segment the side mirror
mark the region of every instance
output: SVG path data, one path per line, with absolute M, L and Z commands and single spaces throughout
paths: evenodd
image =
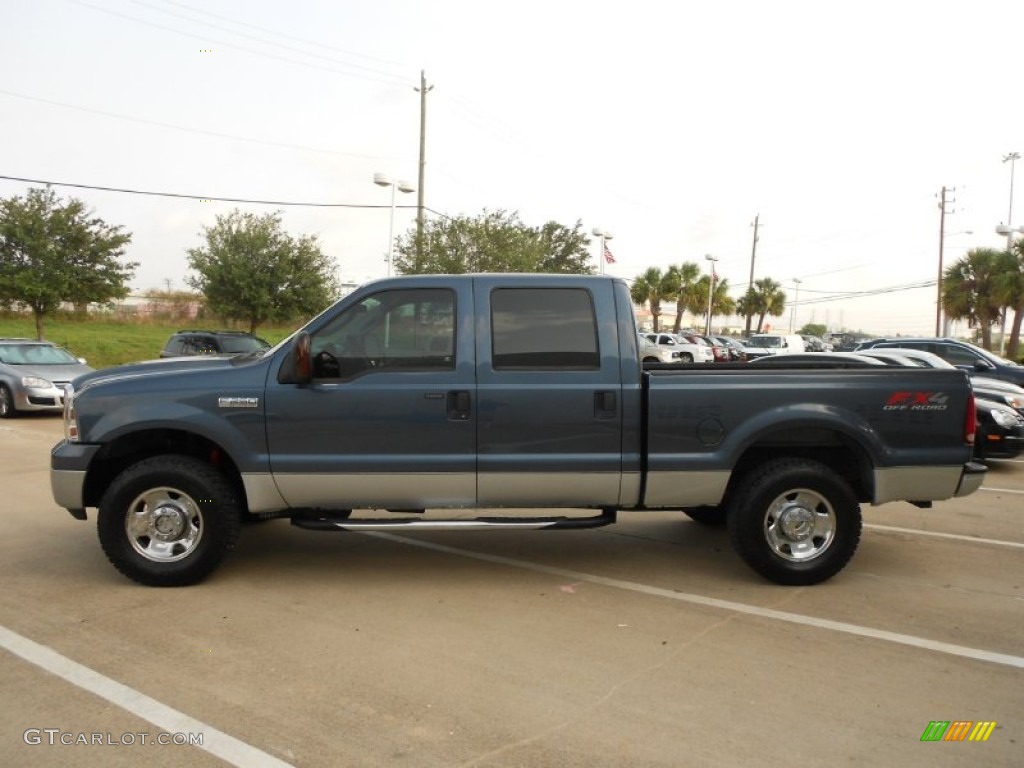
M 313 378 L 313 367 L 309 334 L 303 331 L 297 334 L 294 339 L 291 347 L 283 363 L 278 379 L 280 383 L 301 385 L 310 383 Z

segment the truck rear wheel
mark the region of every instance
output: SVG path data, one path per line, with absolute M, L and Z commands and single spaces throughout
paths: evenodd
M 182 454 L 148 458 L 132 465 L 115 478 L 101 499 L 97 525 L 101 545 L 111 563 L 123 574 L 137 582 L 151 586 L 183 586 L 197 583 L 216 568 L 237 541 L 241 524 L 241 505 L 235 489 L 222 473 L 208 463 Z
M 809 585 L 823 582 L 842 570 L 855 553 L 861 534 L 861 513 L 856 497 L 846 481 L 827 466 L 811 460 L 795 459 L 779 459 L 768 462 L 753 470 L 736 490 L 728 517 L 728 526 L 734 549 L 749 566 L 769 580 L 782 585 Z

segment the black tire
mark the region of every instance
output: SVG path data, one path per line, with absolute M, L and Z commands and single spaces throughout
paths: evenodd
M 723 527 L 726 523 L 726 508 L 722 506 L 702 506 L 683 509 L 683 512 L 694 521 L 706 526 L 717 527 Z
M 738 486 L 729 509 L 728 524 L 732 545 L 739 556 L 754 570 L 769 580 L 779 584 L 800 586 L 816 584 L 827 580 L 843 569 L 855 553 L 860 539 L 862 520 L 857 498 L 845 480 L 828 467 L 815 461 L 800 459 L 777 459 L 756 467 Z
M 136 582 L 150 586 L 184 586 L 197 583 L 211 573 L 236 544 L 241 525 L 242 506 L 237 489 L 221 472 L 206 462 L 183 455 L 164 455 L 143 460 L 129 467 L 114 479 L 101 500 L 97 524 L 101 545 L 111 563 L 123 574 Z
M 681 352 L 680 355 L 680 361 L 684 363 L 692 363 L 694 358 L 692 354 L 688 352 Z
M 4 384 L 0 384 L 0 418 L 13 418 L 18 414 L 14 403 L 14 399 L 10 389 Z

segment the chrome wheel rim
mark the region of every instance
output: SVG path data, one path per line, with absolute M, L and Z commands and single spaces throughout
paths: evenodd
M 836 531 L 836 516 L 834 508 L 824 496 L 810 489 L 802 488 L 787 491 L 779 496 L 769 505 L 764 518 L 764 532 L 767 543 L 776 555 L 791 562 L 806 562 L 823 554 L 833 543 Z
M 201 541 L 203 533 L 203 518 L 200 506 L 187 494 L 172 487 L 160 487 L 150 489 L 141 494 L 129 505 L 125 522 L 126 535 L 134 551 L 148 560 L 160 563 L 179 561 L 191 554 Z

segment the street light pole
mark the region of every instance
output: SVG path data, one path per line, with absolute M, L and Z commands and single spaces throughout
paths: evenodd
M 599 239 L 599 253 L 598 257 L 599 267 L 599 274 L 604 274 L 605 270 L 606 252 L 606 241 L 614 239 L 611 232 L 596 227 L 592 229 L 592 234 Z
M 711 262 L 709 280 L 709 290 L 705 336 L 710 336 L 711 332 L 712 306 L 712 302 L 715 286 L 716 273 L 715 270 L 715 263 L 718 259 L 710 255 L 705 255 L 705 259 Z
M 382 173 L 374 173 L 374 183 L 380 187 L 391 187 L 391 194 L 389 228 L 388 247 L 385 254 L 386 270 L 387 277 L 391 276 L 393 256 L 394 232 L 394 224 L 396 205 L 396 190 L 405 193 L 415 192 L 415 188 L 408 182 L 401 180 L 394 180 Z
M 1009 196 L 1009 205 L 1007 221 L 1005 226 L 1001 225 L 996 227 L 996 233 L 1006 235 L 1006 249 L 1008 253 L 1012 253 L 1014 232 L 1012 221 L 1013 211 L 1013 202 L 1015 167 L 1015 161 L 1021 157 L 1020 152 L 1012 152 L 1005 155 L 1002 160 L 1003 163 L 1010 162 L 1011 166 Z M 1004 312 L 1000 331 L 999 352 L 1003 353 L 1005 341 L 1006 313 Z M 1024 232 L 1024 226 L 1017 231 Z
M 793 304 L 791 306 L 791 312 L 790 333 L 795 333 L 795 307 L 798 302 L 799 288 L 802 282 L 799 278 L 792 278 L 795 285 L 795 296 Z

